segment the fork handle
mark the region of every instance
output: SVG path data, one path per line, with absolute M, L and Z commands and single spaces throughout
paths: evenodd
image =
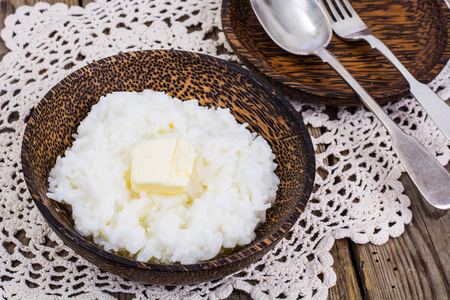
M 444 209 L 450 209 L 450 175 L 434 156 L 430 154 L 422 144 L 415 138 L 403 132 L 389 117 L 370 95 L 358 83 L 333 54 L 323 48 L 315 52 L 322 60 L 332 66 L 348 83 L 366 105 L 384 125 L 390 134 L 392 139 L 392 146 L 403 164 L 407 172 L 425 199 L 432 205 L 437 208 Z
M 412 75 L 381 40 L 371 34 L 372 35 L 366 35 L 360 36 L 370 44 L 372 48 L 378 49 L 385 57 L 391 61 L 394 65 L 403 75 L 409 84 L 411 93 L 416 99 L 441 131 L 450 141 L 450 107 L 436 94 L 425 84 L 420 82 L 412 76 Z

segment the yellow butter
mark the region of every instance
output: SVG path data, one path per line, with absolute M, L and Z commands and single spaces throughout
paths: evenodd
M 132 190 L 136 192 L 153 192 L 163 194 L 181 194 L 186 188 L 190 179 L 196 155 L 194 148 L 191 144 L 184 140 L 173 137 L 169 138 L 163 138 L 146 141 L 134 147 L 131 152 L 131 171 L 130 178 Z

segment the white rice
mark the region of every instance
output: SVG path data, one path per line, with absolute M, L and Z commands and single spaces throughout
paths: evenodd
M 117 92 L 101 98 L 80 125 L 72 147 L 67 149 L 63 158 L 58 158 L 49 178 L 49 198 L 72 205 L 76 230 L 84 236 L 92 236 L 95 242 L 107 250 L 128 252 L 139 261 L 157 261 L 163 263 L 179 262 L 185 264 L 211 259 L 220 253 L 222 248 L 229 248 L 250 243 L 255 237 L 254 229 L 259 222 L 264 222 L 266 209 L 274 202 L 279 181 L 274 172 L 276 165 L 273 161 L 275 157 L 265 139 L 246 129 L 247 124 L 239 124 L 227 108 L 210 109 L 200 106 L 196 100 L 182 101 L 162 93 L 148 90 L 141 93 L 131 92 Z M 164 136 L 172 135 L 186 140 L 194 146 L 197 154 L 190 182 L 185 192 L 180 195 L 164 195 L 142 192 L 138 194 L 132 191 L 129 184 L 130 154 L 132 148 L 143 141 Z

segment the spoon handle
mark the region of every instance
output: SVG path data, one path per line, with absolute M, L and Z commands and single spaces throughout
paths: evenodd
M 360 98 L 365 105 L 371 110 L 387 129 L 391 136 L 392 140 L 392 147 L 403 164 L 407 172 L 425 199 L 433 206 L 440 209 L 450 209 L 450 175 L 434 156 L 430 154 L 422 144 L 415 138 L 403 132 L 389 117 L 383 110 L 358 82 L 352 76 L 332 53 L 323 48 L 314 53 L 335 69 L 347 82 Z

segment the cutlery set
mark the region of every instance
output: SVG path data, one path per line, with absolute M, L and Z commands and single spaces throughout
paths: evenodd
M 288 52 L 298 55 L 314 55 L 318 56 L 336 70 L 355 92 L 366 106 L 380 121 L 386 128 L 392 139 L 392 146 L 413 181 L 426 200 L 435 207 L 441 209 L 450 209 L 450 175 L 431 153 L 415 138 L 405 133 L 389 117 L 377 103 L 352 76 L 332 53 L 326 49 L 331 39 L 333 30 L 340 38 L 351 41 L 363 39 L 387 57 L 402 74 L 409 83 L 411 92 L 440 130 L 450 140 L 450 107 L 433 92 L 428 86 L 417 81 L 392 53 L 385 44 L 375 37 L 372 32 L 360 18 L 347 0 L 250 0 L 253 9 L 258 19 L 267 33 L 276 44 Z

